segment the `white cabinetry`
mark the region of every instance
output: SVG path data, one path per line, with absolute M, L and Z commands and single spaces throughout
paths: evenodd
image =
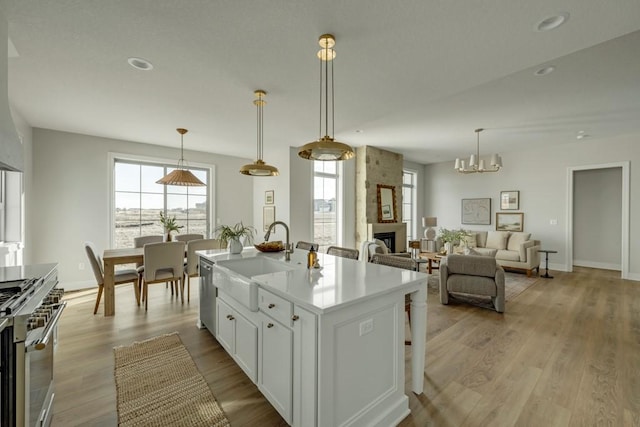
M 261 321 L 260 338 L 260 362 L 258 387 L 265 396 L 282 416 L 287 423 L 291 424 L 292 418 L 292 379 L 293 371 L 292 356 L 293 334 L 290 328 L 286 327 L 279 322 L 263 314 Z
M 256 383 L 257 377 L 257 338 L 258 334 L 256 325 L 243 316 L 237 308 L 233 308 L 218 297 L 216 303 L 216 310 L 217 316 L 216 325 L 217 331 L 216 336 L 219 342 L 234 359 L 252 381 Z

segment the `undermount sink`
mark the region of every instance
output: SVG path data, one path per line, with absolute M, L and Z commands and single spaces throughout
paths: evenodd
M 219 261 L 217 264 L 230 270 L 247 278 L 251 278 L 258 275 L 276 273 L 286 271 L 293 270 L 293 267 L 279 261 L 264 257 L 253 257 L 244 259 Z
M 258 283 L 251 278 L 259 275 L 283 272 L 293 270 L 294 267 L 279 261 L 264 257 L 248 258 L 216 261 L 213 267 L 213 283 L 218 289 L 223 291 L 247 307 L 252 311 L 258 311 Z

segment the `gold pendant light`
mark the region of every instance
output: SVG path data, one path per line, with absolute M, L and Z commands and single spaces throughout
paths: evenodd
M 337 54 L 333 48 L 335 45 L 335 39 L 333 35 L 329 34 L 325 34 L 319 37 L 319 44 L 322 48 L 317 54 L 320 61 L 320 128 L 319 139 L 304 145 L 299 150 L 298 155 L 305 159 L 311 160 L 328 161 L 345 160 L 353 158 L 355 154 L 354 150 L 347 144 L 334 140 L 333 136 L 334 132 L 334 91 L 333 60 Z M 332 136 L 329 136 L 329 84 L 331 88 L 331 131 Z M 322 136 L 323 122 L 322 112 L 323 100 L 323 74 L 324 76 L 324 136 Z M 329 75 L 329 62 L 331 62 L 331 69 Z M 329 76 L 332 78 L 329 83 Z
M 181 156 L 176 169 L 171 172 L 168 175 L 155 182 L 159 184 L 182 186 L 205 186 L 206 184 L 201 181 L 190 171 L 184 168 L 183 143 L 183 135 L 189 131 L 183 128 L 178 128 L 177 131 L 181 136 Z
M 266 103 L 262 98 L 266 96 L 266 92 L 262 90 L 256 90 L 254 93 L 257 98 L 253 102 L 257 109 L 257 159 L 254 163 L 245 165 L 241 167 L 240 172 L 245 175 L 256 176 L 278 176 L 279 172 L 277 168 L 267 164 L 262 160 L 263 154 L 263 108 Z

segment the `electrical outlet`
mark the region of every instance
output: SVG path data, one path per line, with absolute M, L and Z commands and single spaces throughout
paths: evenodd
M 557 219 L 550 219 L 550 225 L 557 225 L 558 223 Z
M 368 319 L 368 320 L 361 322 L 359 326 L 359 335 L 362 336 L 369 333 L 373 331 L 373 319 Z
M 78 269 L 80 270 L 84 270 L 85 268 L 85 264 L 81 262 L 78 265 Z

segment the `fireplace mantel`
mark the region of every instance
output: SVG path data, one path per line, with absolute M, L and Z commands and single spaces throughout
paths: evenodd
M 373 240 L 373 235 L 377 233 L 395 233 L 396 252 L 407 252 L 406 229 L 406 223 L 401 222 L 399 223 L 367 223 L 367 240 Z

